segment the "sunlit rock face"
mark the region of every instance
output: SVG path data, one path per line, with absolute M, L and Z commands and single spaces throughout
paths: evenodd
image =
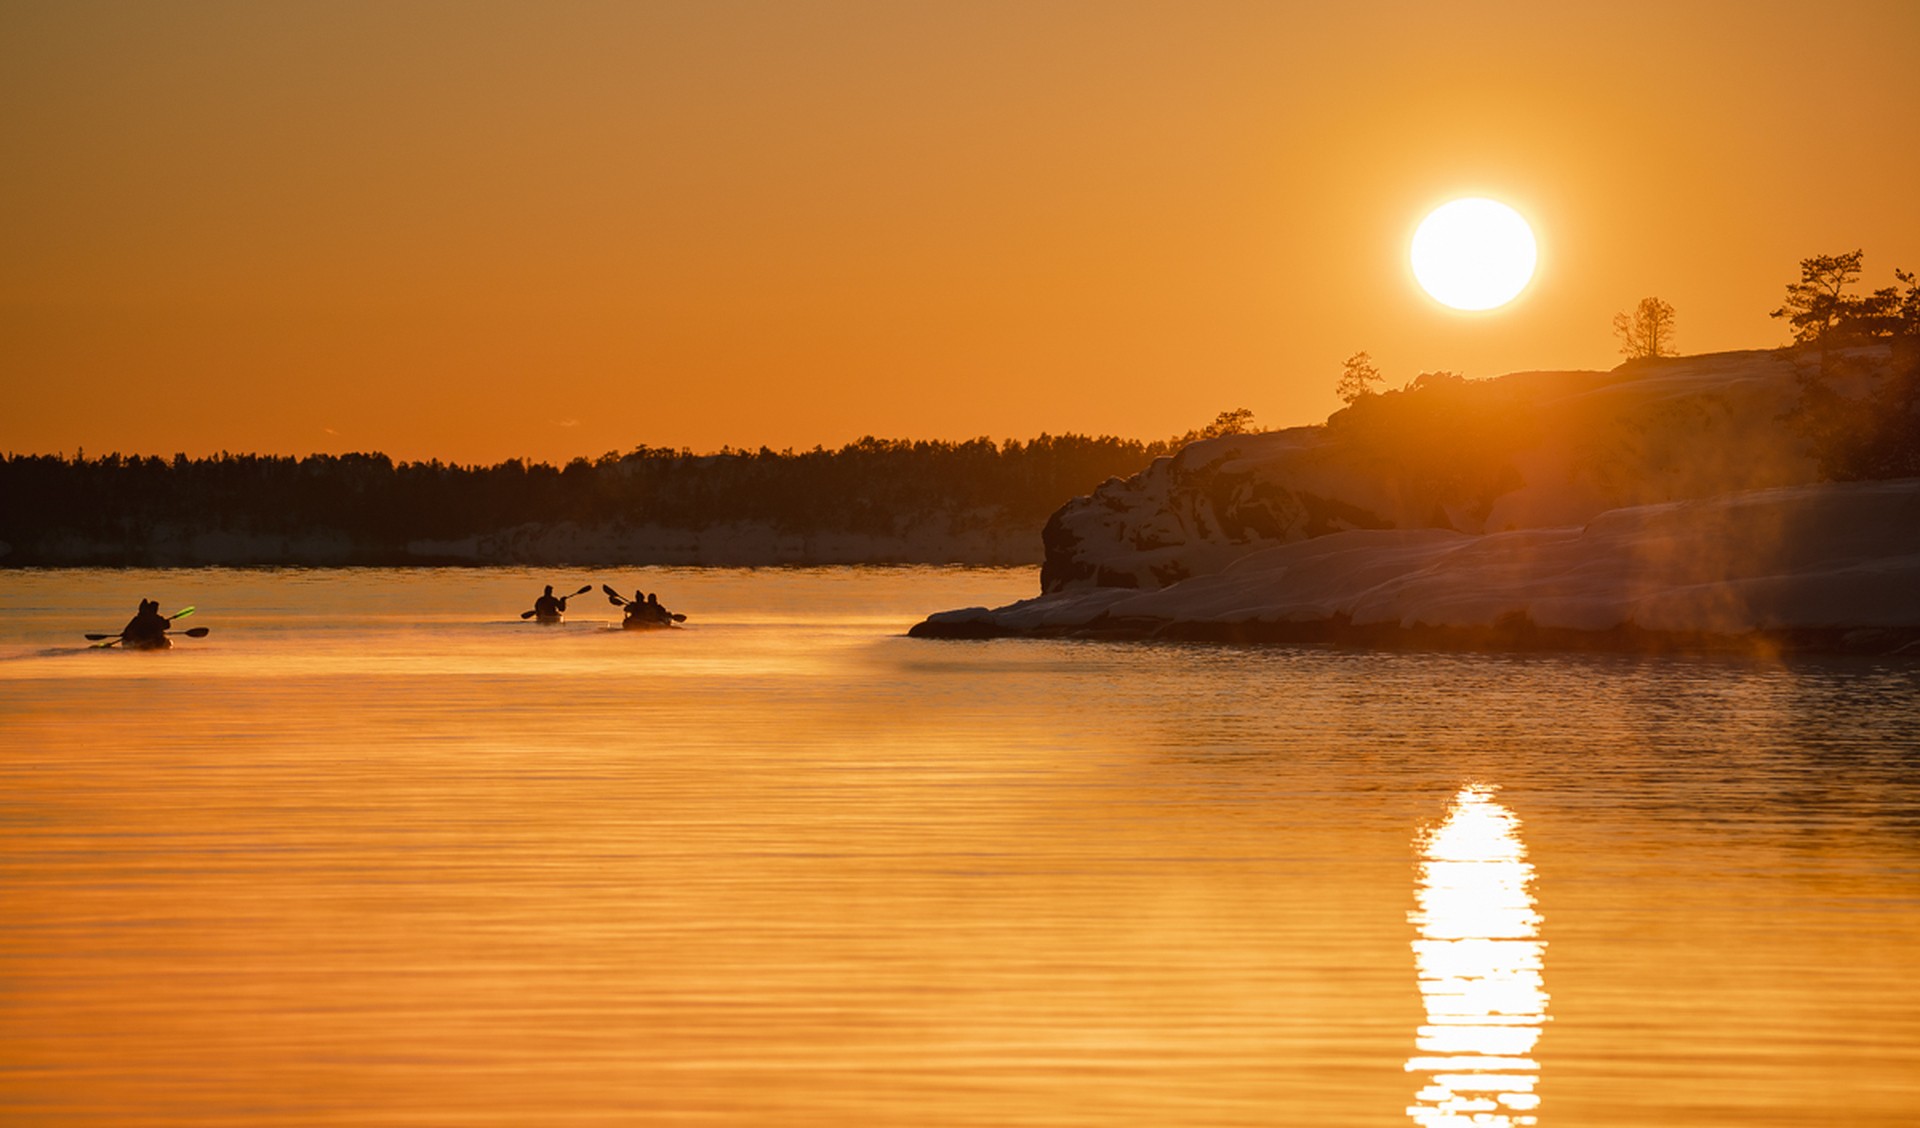
M 1505 531 L 1476 536 L 1443 529 L 1354 530 L 1266 548 L 1232 562 L 1220 571 L 1153 590 L 1090 588 L 1045 595 L 996 609 L 972 608 L 935 614 L 912 631 L 921 637 L 1059 636 L 1090 635 L 1255 641 L 1320 641 L 1441 646 L 1814 649 L 1920 653 L 1920 478 L 1784 487 L 1608 511 L 1579 526 Z
M 1423 1128 L 1520 1126 L 1538 1123 L 1540 1064 L 1533 1054 L 1548 1020 L 1541 921 L 1532 892 L 1535 874 L 1520 835 L 1520 819 L 1495 799 L 1493 789 L 1473 785 L 1458 792 L 1444 821 L 1421 837 L 1415 908 L 1408 916 L 1417 934 L 1411 945 L 1425 1017 L 1405 1068 L 1419 1082 L 1407 1115 Z
M 1228 436 L 1196 443 L 1126 479 L 1114 478 L 1054 513 L 1043 531 L 1042 590 L 1052 592 L 1088 587 L 1157 589 L 1194 575 L 1212 573 L 1249 551 L 1347 529 L 1392 527 L 1394 518 L 1377 511 L 1388 500 L 1369 490 L 1355 491 L 1327 454 L 1338 449 L 1329 444 L 1324 428 L 1298 428 L 1274 433 Z
M 1109 588 L 1152 590 L 1222 570 L 1235 560 L 1261 550 L 1344 531 L 1441 529 L 1473 534 L 1582 524 L 1609 510 L 1817 481 L 1816 463 L 1785 419 L 1821 362 L 1816 352 L 1764 350 L 1636 362 L 1608 372 L 1522 373 L 1481 381 L 1424 378 L 1409 390 L 1369 397 L 1320 426 L 1202 441 L 1126 479 L 1114 478 L 1056 511 L 1044 529 L 1043 593 Z M 1893 364 L 1888 346 L 1853 349 L 1852 378 L 1872 384 Z

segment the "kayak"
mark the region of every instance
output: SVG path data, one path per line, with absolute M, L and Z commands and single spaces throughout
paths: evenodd
M 172 639 L 164 635 L 141 638 L 123 638 L 121 642 L 121 648 L 127 650 L 153 651 L 171 649 L 173 645 Z
M 622 624 L 622 629 L 629 630 L 650 630 L 673 629 L 676 625 L 669 621 L 663 621 L 633 617 L 627 617 Z
M 545 625 L 557 625 L 563 623 L 565 617 L 560 614 L 536 614 L 533 618 L 534 622 Z

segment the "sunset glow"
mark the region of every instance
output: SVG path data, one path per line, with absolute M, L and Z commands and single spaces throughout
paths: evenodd
M 1532 279 L 1537 261 L 1537 247 L 1531 228 L 1515 209 L 1492 199 L 1467 198 L 1449 202 L 1434 210 L 1422 221 L 1413 238 L 1410 253 L 1413 272 L 1424 290 L 1442 304 L 1462 311 L 1484 311 L 1504 306 L 1518 296 Z
M 34 453 L 383 452 L 397 459 L 566 461 L 647 447 L 836 447 L 864 436 L 962 440 L 1076 432 L 1162 439 L 1245 404 L 1264 426 L 1312 425 L 1335 409 L 1340 359 L 1365 349 L 1395 383 L 1440 366 L 1474 378 L 1539 367 L 1605 368 L 1619 362 L 1609 318 L 1649 292 L 1677 305 L 1690 351 L 1773 346 L 1782 333 L 1766 316 L 1801 256 L 1868 242 L 1878 286 L 1920 258 L 1911 194 L 1920 106 L 1905 84 L 1920 6 L 1880 2 L 1814 20 L 1717 1 L 1642 20 L 1579 15 L 1577 32 L 1514 0 L 1459 13 L 1437 6 L 1149 5 L 659 5 L 570 0 L 555 11 L 488 1 L 451 10 L 429 5 L 10 5 L 0 16 L 0 136 L 18 174 L 0 185 L 0 378 L 11 391 L 0 447 Z M 1459 317 L 1409 282 L 1408 237 L 1426 212 L 1452 198 L 1482 193 L 1520 207 L 1550 251 L 1553 281 L 1495 317 Z M 1808 58 L 1848 58 L 1849 97 L 1874 112 L 1838 114 L 1803 89 Z M 1779 159 L 1800 138 L 1817 138 L 1821 160 Z

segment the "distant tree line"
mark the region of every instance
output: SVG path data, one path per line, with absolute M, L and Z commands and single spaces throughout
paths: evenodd
M 32 563 L 30 546 L 62 534 L 137 543 L 158 531 L 216 531 L 289 536 L 333 532 L 346 534 L 374 560 L 397 559 L 412 538 L 458 539 L 536 522 L 621 523 L 697 530 L 734 522 L 763 522 L 784 532 L 893 533 L 917 521 L 946 520 L 956 527 L 1040 528 L 1052 510 L 1110 477 L 1127 475 L 1197 439 L 1252 429 L 1252 411 L 1223 411 L 1210 425 L 1163 441 L 1044 434 L 1032 440 L 908 441 L 866 437 L 835 450 L 733 450 L 710 454 L 646 447 L 556 466 L 516 459 L 485 466 L 396 461 L 377 453 L 289 457 L 223 453 L 215 457 L 8 455 L 0 459 L 0 539 L 19 549 L 6 563 Z

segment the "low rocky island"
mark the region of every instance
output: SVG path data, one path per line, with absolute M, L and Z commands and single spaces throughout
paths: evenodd
M 1047 522 L 1041 595 L 1007 606 L 935 613 L 910 632 L 917 637 L 1069 636 L 1454 646 L 1710 650 L 1920 652 L 1920 469 L 1912 465 L 1920 364 L 1906 342 L 1833 350 L 1770 350 L 1634 362 L 1609 372 L 1524 373 L 1477 382 L 1444 375 L 1359 401 L 1321 426 L 1205 440 L 1065 505 Z

